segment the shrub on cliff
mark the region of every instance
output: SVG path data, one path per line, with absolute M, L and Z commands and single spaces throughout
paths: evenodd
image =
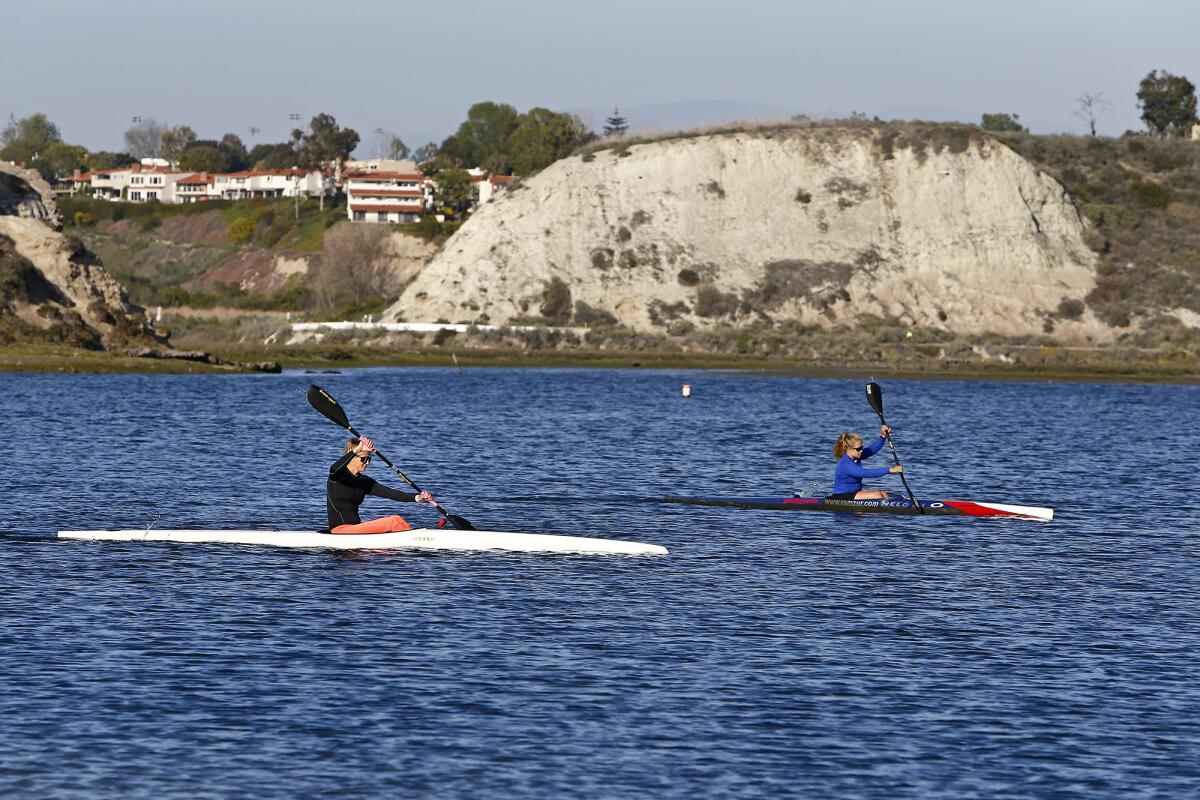
M 981 126 L 984 130 L 1002 132 L 1028 132 L 1028 129 L 1019 123 L 1019 115 L 1007 113 L 983 113 L 981 121 Z
M 570 289 L 561 279 L 556 276 L 546 282 L 540 308 L 541 315 L 547 320 L 556 324 L 565 324 L 570 321 L 572 310 L 572 303 Z
M 240 245 L 249 243 L 254 237 L 255 233 L 255 225 L 253 220 L 244 217 L 234 221 L 229 230 L 228 237 L 232 243 Z

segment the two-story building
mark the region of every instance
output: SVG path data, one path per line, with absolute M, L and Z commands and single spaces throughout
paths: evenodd
M 221 198 L 235 200 L 257 198 L 270 198 L 318 195 L 324 185 L 324 176 L 318 171 L 308 171 L 296 168 L 275 170 L 250 170 L 238 172 L 214 174 L 214 189 Z
M 91 184 L 94 196 L 105 200 L 123 200 L 133 202 L 156 201 L 166 203 L 175 203 L 175 183 L 191 173 L 171 167 L 154 166 L 143 164 L 136 164 L 125 167 L 93 171 L 91 178 Z
M 195 203 L 216 197 L 212 188 L 216 177 L 205 172 L 191 174 L 177 181 L 175 194 L 177 203 Z
M 91 185 L 91 173 L 76 168 L 71 176 L 55 177 L 51 182 L 52 188 L 56 196 L 73 196 Z
M 192 173 L 176 181 L 173 202 L 182 203 L 192 203 L 210 199 L 238 200 L 256 198 L 273 198 L 318 195 L 326 180 L 320 172 L 300 169 L 282 169 L 278 170 L 255 170 L 227 173 Z
M 418 221 L 432 200 L 432 192 L 430 184 L 420 172 L 402 172 L 372 171 L 366 172 L 347 173 L 343 176 L 347 202 L 348 217 L 351 221 L 364 222 L 391 222 L 398 223 Z
M 516 180 L 516 176 L 512 176 L 491 175 L 481 178 L 475 185 L 477 192 L 477 204 L 481 205 L 489 201 L 499 193 L 508 189 L 514 180 Z

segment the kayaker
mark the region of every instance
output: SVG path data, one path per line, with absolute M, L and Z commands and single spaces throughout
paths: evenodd
M 362 474 L 369 464 L 375 451 L 373 441 L 366 437 L 359 439 L 349 439 L 342 455 L 330 468 L 327 484 L 327 507 L 330 532 L 334 534 L 362 534 L 385 533 L 409 530 L 413 527 L 401 516 L 394 515 L 364 522 L 359 517 L 359 507 L 367 494 L 404 502 L 434 503 L 432 496 L 426 491 L 416 494 L 389 488 Z
M 827 499 L 848 500 L 864 500 L 885 499 L 890 496 L 888 490 L 863 490 L 862 479 L 902 473 L 904 468 L 898 464 L 890 467 L 872 468 L 862 467 L 861 460 L 872 456 L 883 448 L 890 430 L 889 425 L 883 424 L 880 431 L 880 439 L 864 447 L 862 437 L 850 432 L 842 432 L 836 442 L 833 451 L 837 463 L 833 489 Z

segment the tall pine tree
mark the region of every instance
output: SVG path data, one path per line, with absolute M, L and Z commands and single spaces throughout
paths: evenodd
M 614 106 L 613 114 L 606 118 L 606 124 L 604 130 L 606 136 L 613 135 L 620 136 L 625 134 L 628 129 L 627 119 L 621 115 L 618 107 Z

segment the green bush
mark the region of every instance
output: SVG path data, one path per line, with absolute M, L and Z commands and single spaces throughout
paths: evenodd
M 428 241 L 436 241 L 447 238 L 457 230 L 461 223 L 452 221 L 440 222 L 432 215 L 425 215 L 418 222 L 405 224 L 403 227 L 406 232 Z
M 572 305 L 570 289 L 561 279 L 556 276 L 546 282 L 540 312 L 545 319 L 558 324 L 564 324 L 570 320 L 572 311 Z
M 1170 204 L 1172 197 L 1171 191 L 1165 187 L 1153 182 L 1143 180 L 1132 185 L 1131 193 L 1138 204 L 1147 208 L 1164 209 Z
M 695 313 L 702 317 L 715 317 L 733 314 L 737 310 L 738 301 L 735 295 L 721 292 L 711 284 L 705 284 L 698 287 L 695 304 Z
M 238 245 L 248 244 L 254 237 L 255 233 L 255 223 L 249 218 L 244 217 L 234 221 L 229 230 L 228 235 L 231 242 Z
M 595 308 L 582 301 L 576 301 L 575 306 L 575 322 L 579 325 L 594 327 L 605 327 L 614 325 L 618 322 L 615 316 L 604 310 Z

